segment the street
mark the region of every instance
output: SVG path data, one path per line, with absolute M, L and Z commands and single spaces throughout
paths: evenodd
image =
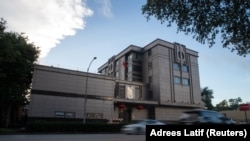
M 145 135 L 135 135 L 117 134 L 28 134 L 24 135 L 0 135 L 0 141 L 144 141 L 146 140 Z

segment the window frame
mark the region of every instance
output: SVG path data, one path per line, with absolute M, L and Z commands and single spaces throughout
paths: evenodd
M 174 84 L 181 84 L 181 78 L 177 76 L 174 76 Z M 179 81 L 176 81 L 177 80 Z
M 182 80 L 182 84 L 186 86 L 189 86 L 190 84 L 190 80 L 187 78 L 183 78 Z M 187 82 L 187 83 L 186 84 L 186 82 Z
M 152 54 L 152 49 L 150 49 L 152 48 L 148 49 L 148 56 L 151 56 Z
M 148 70 L 152 70 L 152 66 L 153 68 L 152 64 L 153 66 L 152 62 L 149 62 L 148 65 Z
M 179 63 L 174 62 L 173 65 L 173 69 L 176 70 L 181 70 L 181 67 Z
M 189 67 L 186 65 L 182 65 L 181 68 L 182 72 L 189 72 Z M 185 69 L 184 70 L 184 68 L 185 68 Z

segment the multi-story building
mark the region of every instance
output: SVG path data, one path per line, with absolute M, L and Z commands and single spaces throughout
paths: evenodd
M 86 111 L 87 119 L 91 118 L 112 119 L 121 119 L 124 121 L 139 120 L 149 118 L 161 120 L 172 121 L 176 120 L 181 113 L 186 110 L 192 108 L 203 108 L 204 106 L 201 100 L 199 73 L 198 57 L 198 53 L 185 47 L 186 46 L 176 43 L 170 43 L 161 39 L 157 39 L 143 47 L 131 45 L 118 54 L 111 57 L 104 65 L 100 66 L 98 70 L 99 74 L 89 73 L 38 65 L 36 66 L 31 94 L 31 103 L 29 107 L 28 117 L 51 117 L 74 118 L 79 119 L 83 118 L 84 99 L 87 95 Z

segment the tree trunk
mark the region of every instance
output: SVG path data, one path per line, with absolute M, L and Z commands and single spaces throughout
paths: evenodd
M 11 110 L 11 106 L 4 106 L 6 107 L 1 107 L 1 118 L 0 116 L 1 120 L 1 126 L 0 124 L 1 127 L 8 128 L 10 124 L 10 118 Z

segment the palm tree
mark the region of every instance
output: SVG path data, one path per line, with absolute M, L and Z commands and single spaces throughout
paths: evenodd
M 206 87 L 202 89 L 201 90 L 202 101 L 205 103 L 205 107 L 209 110 L 213 110 L 214 108 L 214 106 L 212 104 L 212 98 L 214 98 L 213 95 L 213 90 L 212 90 L 207 87 Z

